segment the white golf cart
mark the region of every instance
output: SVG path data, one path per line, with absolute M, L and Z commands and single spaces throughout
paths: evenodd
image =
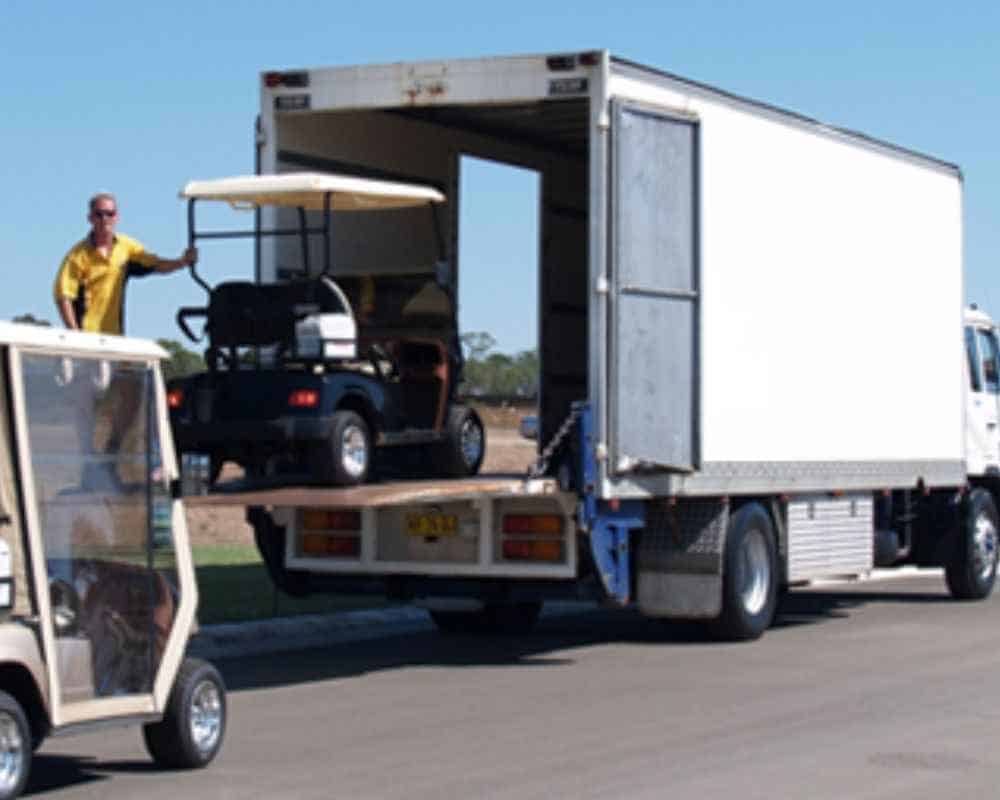
M 46 737 L 110 722 L 131 721 L 142 724 L 146 748 L 158 764 L 175 769 L 208 765 L 220 749 L 226 725 L 225 689 L 219 673 L 208 663 L 185 657 L 185 647 L 194 628 L 197 595 L 159 364 L 166 354 L 152 342 L 0 322 L 0 800 L 17 796 L 25 787 L 34 751 Z

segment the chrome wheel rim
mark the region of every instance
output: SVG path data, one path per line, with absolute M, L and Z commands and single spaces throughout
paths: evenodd
M 985 581 L 989 580 L 995 568 L 997 556 L 998 534 L 996 527 L 988 514 L 982 513 L 977 516 L 973 536 L 973 551 L 972 556 L 973 568 L 980 580 Z
M 344 470 L 352 477 L 357 478 L 364 474 L 368 461 L 368 451 L 367 438 L 364 431 L 356 425 L 349 425 L 344 430 L 341 439 L 341 459 Z
M 738 593 L 743 607 L 748 614 L 756 615 L 763 609 L 767 601 L 770 573 L 767 543 L 765 536 L 761 531 L 755 529 L 747 532 L 742 542 L 737 561 L 738 575 Z
M 467 466 L 471 467 L 475 465 L 481 457 L 483 446 L 483 431 L 474 419 L 469 418 L 463 422 L 460 433 L 460 446 L 463 458 Z
M 192 694 L 190 722 L 190 729 L 192 740 L 199 751 L 204 754 L 212 751 L 216 746 L 221 735 L 223 716 L 223 708 L 220 690 L 214 681 L 207 679 L 198 684 Z
M 7 794 L 19 783 L 24 767 L 25 752 L 24 742 L 19 725 L 14 716 L 7 712 L 0 712 L 0 792 Z

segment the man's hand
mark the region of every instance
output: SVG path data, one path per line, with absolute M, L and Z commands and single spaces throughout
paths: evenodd
M 198 255 L 197 247 L 189 247 L 184 252 L 180 260 L 184 266 L 190 266 L 197 263 Z

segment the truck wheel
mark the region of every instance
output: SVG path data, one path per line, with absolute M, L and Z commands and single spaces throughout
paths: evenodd
M 367 425 L 360 415 L 353 411 L 342 410 L 334 413 L 331 426 L 332 431 L 329 441 L 322 445 L 317 461 L 317 475 L 324 483 L 340 486 L 350 486 L 363 483 L 368 477 L 371 460 L 371 436 Z
M 722 638 L 732 640 L 752 640 L 760 637 L 773 621 L 777 603 L 778 575 L 775 539 L 769 515 L 759 503 L 750 503 L 740 508 L 730 519 L 727 531 L 723 569 L 723 588 L 722 611 L 713 624 L 714 632 Z
M 972 489 L 966 502 L 966 509 L 961 522 L 953 554 L 945 568 L 946 583 L 952 596 L 957 599 L 968 600 L 985 599 L 992 591 L 996 577 L 998 562 L 998 514 L 990 492 L 981 488 Z
M 211 664 L 198 659 L 186 658 L 179 669 L 162 721 L 145 725 L 143 731 L 146 748 L 156 763 L 162 767 L 190 769 L 203 767 L 212 761 L 220 749 L 226 726 L 226 709 L 225 688 L 220 674 Z
M 450 409 L 444 432 L 446 441 L 438 449 L 437 464 L 438 472 L 446 477 L 464 477 L 477 474 L 484 458 L 486 446 L 486 432 L 477 411 L 465 406 L 457 405 Z
M 474 611 L 428 611 L 431 619 L 442 633 L 461 635 L 468 634 L 515 634 L 526 633 L 532 629 L 537 622 L 542 608 L 542 602 L 535 601 L 508 604 L 488 603 L 482 609 Z
M 18 797 L 23 790 L 30 770 L 33 749 L 31 731 L 25 714 L 19 702 L 8 693 L 0 691 L 0 800 Z

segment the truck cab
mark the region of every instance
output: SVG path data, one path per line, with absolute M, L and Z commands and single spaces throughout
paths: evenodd
M 1000 412 L 1000 346 L 995 325 L 992 318 L 972 304 L 964 312 L 964 337 L 967 359 L 967 376 L 968 384 L 966 418 L 966 447 L 968 472 L 970 476 L 1000 477 Z

